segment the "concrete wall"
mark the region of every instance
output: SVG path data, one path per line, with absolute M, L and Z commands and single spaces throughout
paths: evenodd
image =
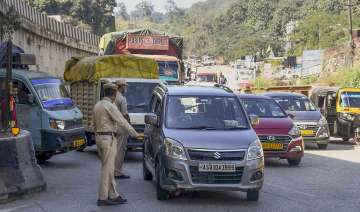
M 71 25 L 59 22 L 37 11 L 28 5 L 22 0 L 0 0 L 0 18 L 4 15 L 10 6 L 13 6 L 19 14 L 21 18 L 21 28 L 14 33 L 13 40 L 14 44 L 19 46 L 24 49 L 26 53 L 31 53 L 36 55 L 37 58 L 38 70 L 47 72 L 62 76 L 64 69 L 66 60 L 75 56 L 83 56 L 96 55 L 98 52 L 98 43 L 100 38 L 96 35 L 81 29 L 71 26 Z

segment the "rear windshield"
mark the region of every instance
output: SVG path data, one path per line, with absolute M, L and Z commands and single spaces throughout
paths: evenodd
M 315 106 L 313 104 L 308 98 L 304 96 L 305 97 L 299 96 L 301 97 L 295 96 L 282 96 L 278 97 L 273 97 L 278 104 L 280 105 L 283 110 L 288 111 L 315 111 L 317 110 Z
M 242 101 L 246 111 L 248 115 L 256 115 L 262 118 L 280 118 L 287 117 L 285 113 L 278 104 L 277 102 L 271 99 L 243 99 Z

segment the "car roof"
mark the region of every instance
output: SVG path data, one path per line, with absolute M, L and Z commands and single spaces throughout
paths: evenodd
M 268 93 L 264 93 L 261 95 L 272 97 L 287 97 L 291 96 L 296 97 L 306 97 L 308 96 L 299 93 L 289 92 L 266 92 Z
M 210 96 L 226 96 L 233 97 L 235 96 L 234 93 L 228 91 L 222 88 L 213 87 L 207 86 L 183 86 L 175 85 L 173 86 L 167 86 L 167 94 L 170 95 L 182 95 L 189 96 L 193 95 Z
M 25 78 L 31 79 L 42 78 L 59 78 L 54 75 L 48 73 L 36 71 L 29 70 L 23 69 L 13 69 L 12 72 L 15 75 L 19 75 L 24 77 Z M 0 75 L 6 74 L 6 70 L 4 69 L 0 69 Z
M 235 94 L 241 99 L 272 99 L 271 97 L 262 95 L 248 94 L 240 93 Z

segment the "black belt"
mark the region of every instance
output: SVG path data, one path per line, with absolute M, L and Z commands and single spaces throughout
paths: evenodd
M 97 135 L 103 135 L 112 136 L 116 136 L 116 133 L 112 132 L 96 132 Z

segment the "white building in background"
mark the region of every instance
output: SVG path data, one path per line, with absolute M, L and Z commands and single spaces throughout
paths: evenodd
M 321 73 L 322 69 L 322 63 L 324 55 L 324 50 L 310 50 L 308 51 L 304 51 L 303 53 L 302 60 L 302 64 L 300 76 L 303 77 L 305 77 L 313 75 L 318 75 Z
M 237 74 L 237 80 L 238 80 L 240 84 L 250 84 L 255 80 L 256 74 L 256 66 L 255 57 L 251 56 L 245 56 L 244 58 L 236 60 L 234 66 L 234 68 Z

